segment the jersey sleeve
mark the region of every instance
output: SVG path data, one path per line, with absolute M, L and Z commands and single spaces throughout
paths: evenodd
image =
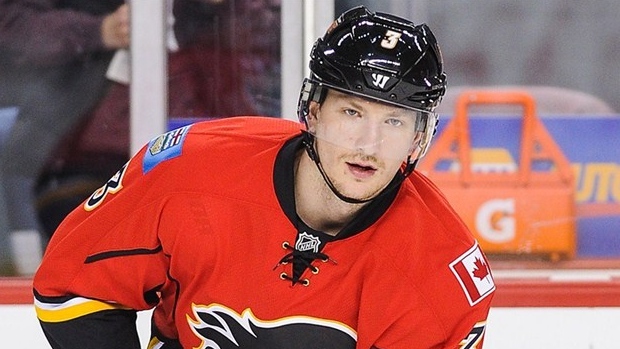
M 445 322 L 452 325 L 453 331 L 449 331 L 449 347 L 482 349 L 486 330 L 487 320 L 496 288 L 488 261 L 478 244 L 476 242 L 471 248 L 451 262 L 449 266 L 454 280 L 448 296 L 453 299 L 452 306 L 443 307 L 442 312 L 444 317 L 450 320 Z
M 414 287 L 402 287 L 397 289 L 391 287 L 389 298 L 378 301 L 381 305 L 372 317 L 380 317 L 390 314 L 394 321 L 386 324 L 384 328 L 360 329 L 369 332 L 378 331 L 376 339 L 371 344 L 377 348 L 396 349 L 418 348 L 437 349 L 481 349 L 483 344 L 491 298 L 490 296 L 475 305 L 471 305 L 459 298 L 456 289 L 446 292 L 438 291 L 435 299 L 430 297 Z M 445 279 L 444 289 L 456 286 Z M 408 300 L 403 302 L 400 298 Z M 449 299 L 449 295 L 455 296 Z
M 438 219 L 428 230 L 445 237 L 437 241 L 443 241 L 442 245 L 433 247 L 436 264 L 430 266 L 425 277 L 429 280 L 431 289 L 436 291 L 428 294 L 427 298 L 433 305 L 434 311 L 444 325 L 446 340 L 441 347 L 446 349 L 459 348 L 482 349 L 486 330 L 487 318 L 489 313 L 496 288 L 489 261 L 478 243 L 458 214 L 452 207 L 435 184 L 423 175 L 416 174 L 411 176 L 415 183 L 417 190 L 421 191 L 428 208 L 427 215 L 434 214 Z
M 462 299 L 459 286 L 452 283 L 449 279 L 444 279 L 443 290 L 437 289 L 436 295 L 428 295 L 413 287 L 391 288 L 389 299 L 380 300 L 381 305 L 372 317 L 386 316 L 381 314 L 382 311 L 390 315 L 395 320 L 385 325 L 384 329 L 359 329 L 370 331 L 380 331 L 372 344 L 377 348 L 402 349 L 411 348 L 444 349 L 481 349 L 483 345 L 487 319 L 492 295 L 473 305 Z
M 53 348 L 140 348 L 135 325 L 136 311 L 153 308 L 159 301 L 158 291 L 167 283 L 168 260 L 158 234 L 158 219 L 164 206 L 165 186 L 161 179 L 163 171 L 144 174 L 142 162 L 146 147 L 120 169 L 115 175 L 65 218 L 52 237 L 39 268 L 33 280 L 36 313 L 45 334 Z

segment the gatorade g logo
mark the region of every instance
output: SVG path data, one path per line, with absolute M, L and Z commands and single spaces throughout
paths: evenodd
M 498 199 L 490 200 L 482 204 L 477 212 L 475 221 L 476 229 L 479 233 L 481 237 L 490 242 L 497 243 L 503 243 L 508 242 L 514 239 L 516 227 L 514 215 L 515 211 L 515 206 L 514 199 L 510 198 L 508 199 Z

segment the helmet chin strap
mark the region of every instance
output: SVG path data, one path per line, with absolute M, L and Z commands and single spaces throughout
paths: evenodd
M 411 164 L 409 156 L 407 159 L 407 164 L 404 170 L 401 174 L 398 179 L 395 179 L 378 194 L 376 196 L 365 199 L 358 199 L 349 197 L 339 192 L 335 187 L 323 169 L 319 156 L 314 147 L 314 137 L 309 133 L 304 131 L 304 138 L 303 143 L 307 153 L 310 158 L 316 165 L 322 177 L 329 188 L 340 200 L 352 204 L 360 204 L 367 203 L 399 187 L 409 174 L 411 174 L 417 163 L 417 159 Z

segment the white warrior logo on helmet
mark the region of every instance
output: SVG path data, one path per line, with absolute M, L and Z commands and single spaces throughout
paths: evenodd
M 373 85 L 383 89 L 388 81 L 389 81 L 389 76 L 382 75 L 377 73 L 373 73 L 372 76 L 373 81 Z

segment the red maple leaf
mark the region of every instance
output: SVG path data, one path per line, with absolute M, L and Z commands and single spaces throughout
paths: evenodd
M 488 267 L 480 258 L 476 258 L 475 263 L 474 261 L 475 268 L 473 271 L 473 275 L 481 280 L 485 278 L 489 275 L 489 271 Z

